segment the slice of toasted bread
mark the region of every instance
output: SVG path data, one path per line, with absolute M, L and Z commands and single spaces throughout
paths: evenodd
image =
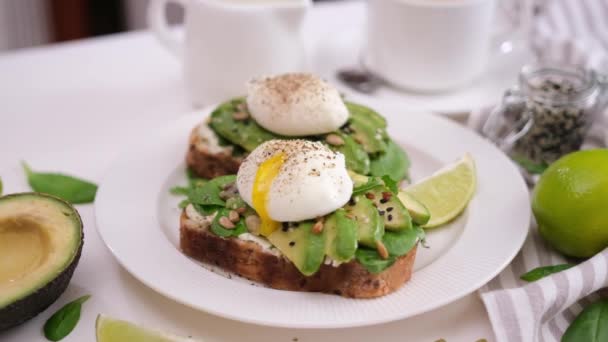
M 197 260 L 214 265 L 243 277 L 276 289 L 286 290 L 330 293 L 346 297 L 359 298 L 372 298 L 382 296 L 395 291 L 411 278 L 415 258 L 416 246 L 405 255 L 398 258 L 392 266 L 378 274 L 372 274 L 356 261 L 351 261 L 335 267 L 330 265 L 323 264 L 317 273 L 308 277 L 301 274 L 293 264 L 279 253 L 274 253 L 255 242 L 236 238 L 225 238 L 217 236 L 208 230 L 208 225 L 203 225 L 188 218 L 186 211 L 183 211 L 180 220 L 180 247 L 185 254 Z
M 236 174 L 244 157 L 236 157 L 232 155 L 232 146 L 220 146 L 217 135 L 204 122 L 194 127 L 190 135 L 188 151 L 186 157 L 186 165 L 200 178 L 211 179 L 220 176 L 232 174 Z

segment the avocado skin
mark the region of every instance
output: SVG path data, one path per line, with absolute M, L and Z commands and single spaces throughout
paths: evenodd
M 81 238 L 78 250 L 69 266 L 64 269 L 58 276 L 44 286 L 29 295 L 10 304 L 5 307 L 0 309 L 0 332 L 23 323 L 28 320 L 36 316 L 55 302 L 58 298 L 66 289 L 78 264 L 81 254 L 84 241 L 84 234 L 82 220 L 77 210 L 69 203 L 57 197 L 46 194 L 33 193 L 20 193 L 3 196 L 0 199 L 5 200 L 12 197 L 23 196 L 39 196 L 58 201 L 63 203 L 73 210 L 80 227 Z

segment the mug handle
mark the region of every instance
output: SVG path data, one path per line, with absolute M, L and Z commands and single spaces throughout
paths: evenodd
M 178 58 L 181 59 L 183 54 L 183 42 L 175 36 L 168 24 L 166 17 L 165 10 L 168 3 L 173 2 L 179 4 L 184 7 L 186 7 L 186 0 L 151 0 L 147 10 L 147 18 L 148 24 L 161 44 L 164 46 L 173 54 Z
M 529 115 L 527 111 L 523 111 L 521 117 L 515 122 L 507 124 L 504 110 L 509 102 L 517 101 L 520 102 L 524 99 L 522 95 L 517 89 L 510 89 L 505 94 L 501 105 L 493 110 L 489 115 L 481 130 L 482 134 L 496 144 L 503 152 L 508 153 L 516 142 L 524 136 L 531 129 L 534 124 L 534 118 Z

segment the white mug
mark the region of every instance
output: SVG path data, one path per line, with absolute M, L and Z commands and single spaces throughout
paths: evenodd
M 390 83 L 404 88 L 428 92 L 449 90 L 465 85 L 481 75 L 486 67 L 491 52 L 497 0 L 368 0 L 367 44 L 363 58 L 363 63 L 366 68 Z M 528 15 L 529 10 L 524 7 L 520 15 Z M 528 18 L 522 17 L 521 25 L 527 24 Z
M 307 10 L 311 4 L 310 0 L 152 0 L 148 8 L 148 23 L 162 44 L 183 62 L 183 71 L 190 98 L 194 106 L 203 106 L 219 102 L 244 93 L 246 81 L 255 76 L 301 70 L 305 68 L 305 55 L 300 37 L 300 28 Z M 170 1 L 180 4 L 185 8 L 185 37 L 181 41 L 174 36 L 166 21 L 165 8 Z

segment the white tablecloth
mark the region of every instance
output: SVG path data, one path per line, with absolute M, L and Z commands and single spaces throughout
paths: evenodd
M 19 51 L 0 56 L 0 174 L 7 192 L 28 190 L 18 162 L 25 159 L 36 169 L 62 171 L 99 181 L 105 169 L 126 144 L 142 137 L 150 130 L 173 120 L 190 110 L 184 93 L 179 64 L 146 32 L 136 32 L 54 46 Z M 0 334 L 1 342 L 22 342 L 44 341 L 41 330 L 45 320 L 58 308 L 81 293 L 89 293 L 93 296 L 84 306 L 81 322 L 64 341 L 94 341 L 94 321 L 98 313 L 103 313 L 149 326 L 203 338 L 208 341 L 301 341 L 434 341 L 443 337 L 450 342 L 472 342 L 482 338 L 492 341 L 494 337 L 484 308 L 476 293 L 438 310 L 406 320 L 370 327 L 333 330 L 302 330 L 261 327 L 227 320 L 188 308 L 159 295 L 136 280 L 116 262 L 97 234 L 92 204 L 78 207 L 85 225 L 85 244 L 81 260 L 67 292 L 52 306 L 34 319 L 21 326 Z M 325 32 L 346 25 L 359 25 L 362 21 L 362 3 L 330 4 L 315 7 L 306 22 L 305 33 L 307 44 L 312 45 Z

